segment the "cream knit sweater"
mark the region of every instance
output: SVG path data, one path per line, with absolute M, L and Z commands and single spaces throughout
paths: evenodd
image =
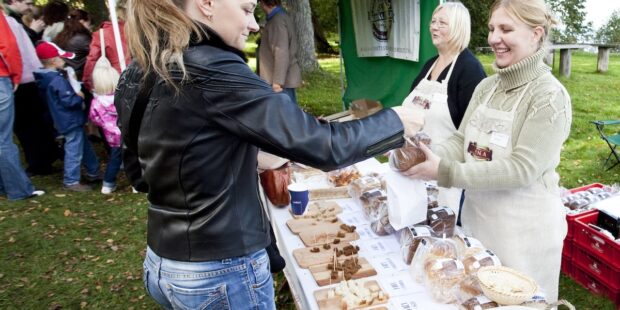
M 546 50 L 542 49 L 534 54 L 507 68 L 501 69 L 494 66 L 496 74 L 483 80 L 475 90 L 458 132 L 449 139 L 434 149 L 441 158 L 439 166 L 438 185 L 445 187 L 455 187 L 470 190 L 485 190 L 512 189 L 527 186 L 540 181 L 550 192 L 557 192 L 559 177 L 555 171 L 560 161 L 561 147 L 569 135 L 572 115 L 570 98 L 565 88 L 550 72 L 550 68 L 542 62 L 546 54 Z M 476 108 L 481 104 L 499 79 L 499 83 L 488 105 L 492 108 L 504 111 L 510 111 L 526 85 L 531 83 L 516 111 L 515 119 L 513 124 L 511 140 L 513 151 L 509 157 L 486 162 L 472 163 L 464 163 L 465 154 L 464 145 L 470 141 L 464 141 L 464 130 Z

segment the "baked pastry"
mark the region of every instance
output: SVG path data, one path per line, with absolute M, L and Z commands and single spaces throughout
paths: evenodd
M 487 249 L 487 250 L 483 251 L 471 256 L 465 257 L 463 260 L 463 264 L 468 275 L 475 275 L 478 270 L 482 267 L 487 266 L 501 266 L 501 263 L 498 257 L 491 251 Z
M 415 225 L 410 227 L 407 227 L 399 231 L 399 240 L 401 251 L 402 257 L 406 264 L 410 264 L 421 240 L 424 238 L 432 237 L 436 237 L 436 236 L 430 227 L 426 225 Z
M 328 180 L 336 187 L 345 186 L 352 182 L 353 180 L 358 179 L 360 175 L 356 168 L 351 166 L 344 168 L 335 170 L 327 173 Z
M 435 208 L 429 209 L 427 215 L 427 224 L 440 236 L 447 238 L 451 238 L 454 234 L 456 223 L 456 216 L 454 212 L 448 207 L 444 206 L 440 206 Z
M 391 159 L 390 163 L 393 168 L 398 171 L 404 171 L 416 165 L 425 161 L 426 157 L 424 153 L 419 146 L 419 143 L 423 143 L 429 147 L 431 143 L 431 138 L 427 134 L 423 132 L 418 132 L 415 136 L 410 139 L 406 139 L 405 145 L 401 148 L 395 150 Z

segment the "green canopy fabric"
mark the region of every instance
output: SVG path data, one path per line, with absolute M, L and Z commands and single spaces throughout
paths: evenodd
M 433 11 L 440 1 L 420 0 L 420 39 L 419 62 L 415 62 L 386 57 L 357 57 L 354 27 L 351 6 L 351 0 L 339 0 L 341 39 L 340 46 L 345 68 L 346 80 L 346 90 L 343 97 L 344 104 L 348 107 L 351 101 L 358 99 L 370 99 L 380 101 L 385 108 L 400 105 L 409 92 L 411 84 L 427 60 L 437 54 L 436 49 L 432 43 L 430 35 L 429 26 Z

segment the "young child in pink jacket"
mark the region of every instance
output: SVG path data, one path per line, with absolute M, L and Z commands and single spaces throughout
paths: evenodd
M 121 132 L 117 125 L 118 116 L 114 104 L 114 91 L 119 79 L 119 74 L 109 63 L 108 59 L 100 59 L 95 66 L 92 77 L 93 85 L 93 93 L 94 97 L 91 103 L 91 107 L 89 113 L 89 117 L 91 121 L 102 129 L 105 138 L 110 147 L 109 159 L 104 176 L 101 194 L 110 194 L 116 190 L 116 178 L 121 166 L 122 161 L 120 139 L 121 141 Z

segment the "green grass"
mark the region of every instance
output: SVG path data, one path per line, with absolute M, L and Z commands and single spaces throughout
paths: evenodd
M 102 196 L 97 190 L 90 193 L 73 193 L 62 190 L 60 173 L 50 176 L 33 178 L 34 185 L 48 190 L 46 196 L 12 203 L 0 197 L 0 309 L 157 309 L 156 305 L 146 294 L 142 286 L 142 262 L 146 245 L 146 214 L 147 202 L 143 194 L 133 194 L 124 177 L 119 180 L 120 190 L 110 196 Z M 595 73 L 596 55 L 577 53 L 573 55 L 572 76 L 568 79 L 560 79 L 571 95 L 573 104 L 573 127 L 570 138 L 565 145 L 559 170 L 562 185 L 568 188 L 596 182 L 611 184 L 618 182 L 619 167 L 607 172 L 602 169 L 601 163 L 608 153 L 608 148 L 598 136 L 590 120 L 620 118 L 620 55 L 611 55 L 609 73 L 603 74 Z M 324 71 L 304 77 L 304 84 L 298 91 L 300 105 L 306 110 L 316 115 L 328 115 L 342 110 L 338 58 L 319 60 Z M 570 279 L 562 276 L 560 287 L 560 297 L 569 300 L 579 309 L 616 309 L 608 299 L 594 296 Z M 292 309 L 294 305 L 285 286 L 277 296 L 278 309 Z M 482 61 L 488 70 L 493 56 L 481 56 Z M 283 278 L 281 273 L 275 277 L 276 287 L 282 286 Z

